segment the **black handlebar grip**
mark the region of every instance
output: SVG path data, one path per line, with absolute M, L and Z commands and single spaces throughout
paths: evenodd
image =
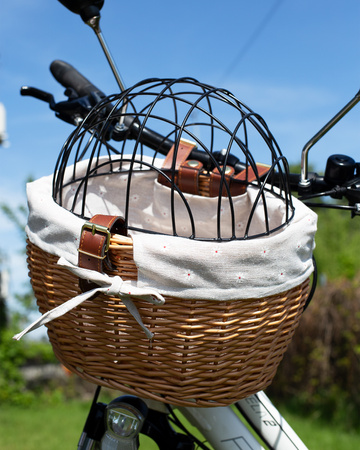
M 86 78 L 71 65 L 63 61 L 59 60 L 54 60 L 50 66 L 50 70 L 55 79 L 65 88 L 71 88 L 75 90 L 80 97 L 92 94 L 96 94 L 101 98 L 105 98 L 105 94 L 95 86 Z

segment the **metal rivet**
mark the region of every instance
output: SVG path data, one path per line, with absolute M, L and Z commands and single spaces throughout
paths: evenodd
M 190 167 L 194 168 L 199 166 L 201 164 L 198 161 L 194 160 L 189 160 L 188 162 L 187 160 L 187 165 Z

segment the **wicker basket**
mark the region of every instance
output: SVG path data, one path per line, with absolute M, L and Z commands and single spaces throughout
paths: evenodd
M 85 379 L 100 385 L 139 396 L 183 406 L 225 406 L 265 388 L 270 384 L 298 324 L 307 296 L 309 284 L 308 280 L 299 286 L 281 294 L 260 299 L 226 301 L 192 300 L 167 297 L 164 306 L 153 306 L 138 299 L 133 299 L 144 323 L 156 336 L 150 342 L 119 298 L 99 295 L 54 321 L 47 324 L 49 337 L 57 358 L 71 371 Z M 80 293 L 78 278 L 67 270 L 57 265 L 57 257 L 49 254 L 28 242 L 28 262 L 32 284 L 40 311 L 44 313 Z M 113 235 L 111 240 L 110 255 L 119 275 L 125 280 L 137 280 L 137 271 L 132 255 L 132 239 Z

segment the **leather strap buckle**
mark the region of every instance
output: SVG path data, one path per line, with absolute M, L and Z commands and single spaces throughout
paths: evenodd
M 103 262 L 108 266 L 111 271 L 112 267 L 110 261 L 107 257 L 110 244 L 111 233 L 124 234 L 126 235 L 125 223 L 122 217 L 98 214 L 94 216 L 88 221 L 83 224 L 81 232 L 80 242 L 78 250 L 78 262 L 79 266 L 88 269 L 103 272 Z
M 104 255 L 98 255 L 91 253 L 88 252 L 83 249 L 79 248 L 78 251 L 79 252 L 84 254 L 101 260 L 106 258 L 106 253 L 108 252 L 110 244 L 111 233 L 109 228 L 105 226 L 90 222 L 86 222 L 82 227 L 81 234 L 82 235 L 85 229 L 86 230 L 91 230 L 91 232 L 93 236 L 97 233 L 101 233 L 105 235 L 106 236 L 106 240 L 105 245 L 103 249 Z

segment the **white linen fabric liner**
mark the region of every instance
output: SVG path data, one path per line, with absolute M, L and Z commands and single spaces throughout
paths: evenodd
M 162 303 L 166 295 L 188 299 L 205 299 L 217 301 L 260 298 L 284 292 L 299 285 L 309 277 L 313 270 L 312 255 L 315 245 L 314 239 L 317 221 L 316 214 L 294 197 L 295 214 L 290 223 L 272 234 L 258 238 L 226 241 L 206 240 L 216 238 L 218 199 L 184 194 L 194 216 L 196 237 L 204 240 L 187 239 L 192 232 L 188 213 L 179 196 L 175 195 L 176 232 L 179 236 L 172 236 L 171 207 L 171 189 L 158 183 L 156 171 L 134 171 L 131 180 L 129 218 L 129 226 L 154 230 L 162 234 L 152 234 L 128 231 L 133 240 L 134 260 L 138 269 L 138 288 L 147 289 L 151 298 L 156 302 Z M 66 210 L 71 206 L 78 186 L 73 184 L 63 190 L 63 208 L 52 199 L 52 175 L 37 180 L 27 185 L 29 216 L 26 230 L 29 240 L 43 250 L 67 261 L 68 267 L 77 265 L 79 240 L 84 220 Z M 89 217 L 98 214 L 124 215 L 126 189 L 128 185 L 128 173 L 123 171 L 90 179 L 87 190 L 85 215 Z M 235 213 L 236 231 L 245 230 L 251 208 L 258 193 L 257 189 L 249 186 L 244 194 L 233 198 Z M 284 201 L 266 191 L 266 202 L 271 229 L 284 222 L 285 206 Z M 255 211 L 248 234 L 253 235 L 265 232 L 263 203 L 261 199 Z M 228 198 L 223 198 L 221 206 L 221 236 L 230 238 L 232 233 Z M 77 163 L 77 176 L 85 175 L 88 162 Z M 68 167 L 63 182 L 72 175 L 72 167 Z M 78 213 L 82 199 L 80 194 L 75 209 Z M 92 279 L 92 275 L 87 271 L 86 278 Z

